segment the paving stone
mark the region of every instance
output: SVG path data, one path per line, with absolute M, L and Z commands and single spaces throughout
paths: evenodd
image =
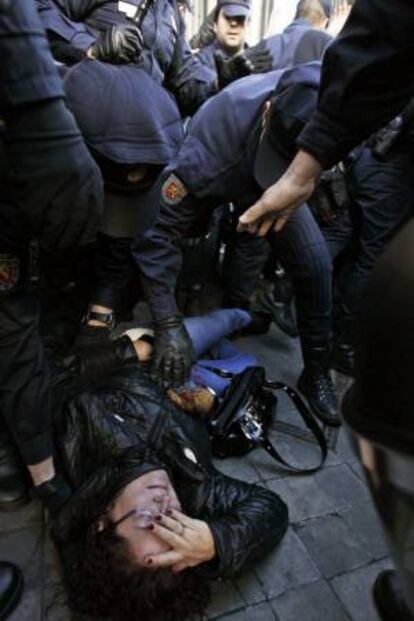
M 40 503 L 33 501 L 21 508 L 11 512 L 0 512 L 0 533 L 27 528 L 31 526 L 41 526 L 44 520 L 44 512 Z
M 214 459 L 214 464 L 219 471 L 228 476 L 243 480 L 248 482 L 255 483 L 260 481 L 260 474 L 250 462 L 244 457 L 236 458 L 232 458 L 218 459 Z
M 373 558 L 361 543 L 361 541 L 347 525 L 339 515 L 330 515 L 307 521 L 303 524 L 298 524 L 295 528 L 296 533 L 304 544 L 315 564 L 326 579 L 368 564 Z
M 342 428 L 338 441 L 337 449 L 338 453 L 342 455 L 345 461 L 352 463 L 360 461 L 355 445 L 350 432 L 346 428 Z
M 380 621 L 379 617 L 375 609 L 372 597 L 372 587 L 377 576 L 382 570 L 391 566 L 390 561 L 381 561 L 335 578 L 331 582 L 331 586 L 344 606 L 353 621 Z
M 316 476 L 297 476 L 293 477 L 266 481 L 266 486 L 280 495 L 288 505 L 290 522 L 296 523 L 304 520 L 333 512 L 336 508 L 336 504 L 325 492 L 319 485 Z
M 7 621 L 43 621 L 41 605 L 41 589 L 28 589 L 25 582 L 24 590 L 22 596 L 22 598 L 17 607 L 11 615 L 7 617 Z
M 265 601 L 266 596 L 261 583 L 258 579 L 255 573 L 252 571 L 244 574 L 239 578 L 235 580 L 235 584 L 243 599 L 246 605 L 250 605 L 259 603 Z
M 43 557 L 43 527 L 33 527 L 15 531 L 11 531 L 0 535 L 0 542 L 1 560 L 13 562 L 17 564 L 23 572 L 25 581 L 25 590 L 30 591 L 40 587 L 39 583 L 42 575 Z
M 364 469 L 361 463 L 359 462 L 352 462 L 348 464 L 350 468 L 358 477 L 365 485 L 366 483 L 366 478 Z
M 212 598 L 207 611 L 207 615 L 209 619 L 213 619 L 219 616 L 241 609 L 245 608 L 245 603 L 241 595 L 233 581 L 224 581 L 222 582 L 214 582 L 212 585 Z
M 319 485 L 335 504 L 337 509 L 348 506 L 356 502 L 363 502 L 371 499 L 370 494 L 367 487 L 353 472 L 348 465 L 343 464 L 332 467 L 328 467 L 322 470 L 315 475 Z
M 62 572 L 60 560 L 55 546 L 49 536 L 46 535 L 44 545 L 44 582 L 43 613 L 44 621 L 70 621 L 72 616 L 67 603 L 67 595 L 62 580 Z
M 245 609 L 232 614 L 221 617 L 219 621 L 275 621 L 276 618 L 269 604 L 264 603 L 255 606 L 249 607 Z
M 330 621 L 350 621 L 350 618 L 342 605 L 329 586 L 325 581 L 319 581 L 304 586 L 297 589 L 292 589 L 283 594 L 279 597 L 270 601 L 270 605 L 276 614 L 278 621 L 319 621 L 323 620 Z
M 341 514 L 344 520 L 363 543 L 370 554 L 373 560 L 381 559 L 389 554 L 383 529 L 377 513 L 371 501 L 368 502 L 355 504 L 348 509 L 344 510 Z
M 268 598 L 276 597 L 287 590 L 308 583 L 318 580 L 321 576 L 319 571 L 313 562 L 303 544 L 291 528 L 289 529 L 279 547 L 268 557 L 260 561 L 255 568 L 255 572 L 263 586 L 263 589 Z

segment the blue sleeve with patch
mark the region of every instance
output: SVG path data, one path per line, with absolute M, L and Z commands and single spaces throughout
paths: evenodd
M 203 224 L 207 224 L 211 211 L 216 205 L 202 201 L 189 193 L 185 185 L 175 173 L 167 173 L 166 178 L 162 186 L 160 201 L 160 211 L 155 225 L 142 236 L 135 238 L 132 249 L 134 260 L 140 270 L 146 299 L 150 306 L 154 320 L 161 320 L 167 317 L 179 314 L 175 297 L 175 291 L 178 277 L 182 263 L 182 254 L 181 243 L 184 238 L 195 236 L 196 226 L 199 234 Z
M 45 100 L 63 97 L 63 89 L 60 77 L 51 55 L 48 45 L 46 35 L 39 18 L 33 0 L 11 0 L 0 12 L 0 88 L 0 107 L 4 109 Z

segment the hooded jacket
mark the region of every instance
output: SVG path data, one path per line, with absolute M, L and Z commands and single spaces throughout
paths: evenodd
M 54 537 L 65 559 L 65 552 L 70 554 L 71 545 L 77 546 L 89 524 L 97 519 L 117 493 L 132 480 L 152 469 L 161 467 L 167 469 L 185 511 L 189 516 L 207 521 L 213 534 L 217 555 L 214 560 L 199 566 L 198 571 L 209 577 L 230 577 L 247 567 L 257 557 L 272 549 L 282 539 L 287 527 L 287 507 L 275 493 L 259 486 L 229 478 L 216 470 L 212 464 L 207 431 L 202 422 L 176 409 L 144 370 L 135 366 L 109 378 L 104 384 L 72 397 L 61 410 L 56 420 L 56 437 L 64 470 L 75 492 L 70 501 L 64 506 L 53 528 Z M 82 507 L 92 508 L 85 512 Z

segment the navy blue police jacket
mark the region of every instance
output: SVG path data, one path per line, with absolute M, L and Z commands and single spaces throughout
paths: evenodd
M 133 255 L 141 274 L 146 296 L 156 321 L 178 313 L 174 292 L 182 258 L 180 243 L 183 238 L 199 235 L 208 223 L 213 209 L 227 202 L 236 202 L 240 210 L 244 210 L 256 201 L 263 192 L 253 177 L 254 161 L 260 136 L 263 107 L 282 78 L 288 83 L 290 77 L 289 72 L 277 71 L 244 78 L 235 82 L 204 104 L 192 120 L 186 137 L 176 157 L 166 171 L 161 190 L 159 215 L 153 228 L 134 240 Z M 320 72 L 320 63 L 300 67 L 300 72 Z
M 282 33 L 267 38 L 257 45 L 262 46 L 271 53 L 273 62 L 272 68 L 273 70 L 289 68 L 299 64 L 321 60 L 324 52 L 327 47 L 332 40 L 331 36 L 325 32 L 314 28 L 311 25 L 305 18 L 298 18 L 288 25 Z
M 50 53 L 46 35 L 32 0 L 13 0 L 6 9 L 0 5 L 0 116 L 18 107 L 52 99 L 62 98 L 64 94 L 61 80 Z M 28 232 L 24 230 L 21 216 L 9 199 L 11 192 L 6 180 L 9 169 L 3 146 L 2 129 L 0 124 L 0 203 L 0 243 L 3 249 L 7 248 L 11 240 L 21 240 L 23 245 L 26 241 Z
M 209 97 L 216 92 L 216 73 L 200 62 L 192 53 L 186 38 L 185 27 L 176 0 L 158 0 L 150 6 L 141 28 L 144 42 L 144 49 L 137 59 L 137 65 L 149 73 L 154 80 L 168 88 L 176 97 L 183 114 L 191 114 Z M 125 4 L 139 6 L 141 0 L 130 0 L 126 3 L 120 3 L 115 0 L 36 0 L 40 16 L 45 27 L 52 40 L 60 39 L 84 53 L 94 42 L 99 34 L 115 24 L 130 23 L 126 13 L 120 10 Z

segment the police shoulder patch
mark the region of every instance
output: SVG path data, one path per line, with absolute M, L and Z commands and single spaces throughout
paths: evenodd
M 185 185 L 176 175 L 172 173 L 168 177 L 164 183 L 163 183 L 161 192 L 163 200 L 169 205 L 175 205 L 179 204 L 188 193 L 188 191 Z
M 0 292 L 6 292 L 11 290 L 17 283 L 19 279 L 20 269 L 20 263 L 19 258 L 11 254 L 0 254 Z

